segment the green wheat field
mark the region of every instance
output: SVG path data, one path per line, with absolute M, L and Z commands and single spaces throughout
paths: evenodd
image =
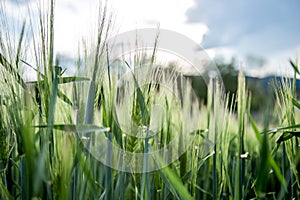
M 12 32 L 5 14 L 6 6 L 1 1 L 0 16 L 1 21 L 0 36 L 0 199 L 177 199 L 299 199 L 300 193 L 299 169 L 300 163 L 299 139 L 300 127 L 299 115 L 300 103 L 297 99 L 296 76 L 300 74 L 297 61 L 289 61 L 295 76 L 291 79 L 282 77 L 282 84 L 273 84 L 274 94 L 272 106 L 260 113 L 262 120 L 257 120 L 251 113 L 251 101 L 252 93 L 248 90 L 244 74 L 240 70 L 237 80 L 237 91 L 231 99 L 218 80 L 210 79 L 207 84 L 207 94 L 203 101 L 195 101 L 194 92 L 187 87 L 189 83 L 183 81 L 174 86 L 175 96 L 156 84 L 138 85 L 139 74 L 135 72 L 137 67 L 146 60 L 150 63 L 146 75 L 146 79 L 171 81 L 179 74 L 173 70 L 160 70 L 154 67 L 156 50 L 146 57 L 141 51 L 134 55 L 133 62 L 121 61 L 125 68 L 130 69 L 134 91 L 130 98 L 125 98 L 124 93 L 133 86 L 129 84 L 118 85 L 118 74 L 110 66 L 107 41 L 112 29 L 112 18 L 105 8 L 99 11 L 98 30 L 93 42 L 85 41 L 78 51 L 77 68 L 76 75 L 66 76 L 54 52 L 54 1 L 49 0 L 47 6 L 40 8 L 37 24 L 30 20 L 24 21 L 21 31 Z M 112 145 L 134 155 L 139 153 L 143 156 L 138 158 L 128 156 L 122 160 L 112 153 Z M 28 82 L 23 77 L 24 68 L 30 68 L 36 74 L 36 80 Z M 174 147 L 169 153 L 163 152 L 151 154 L 155 150 L 167 147 L 171 141 Z M 151 135 L 153 123 L 161 126 L 155 136 Z M 26 35 L 27 31 L 34 33 L 30 45 Z M 106 162 L 102 162 L 98 152 L 104 152 Z M 159 111 L 161 107 L 153 106 L 158 104 L 164 107 L 164 112 L 154 112 L 155 108 Z M 122 124 L 126 130 L 121 127 L 119 118 L 115 115 L 124 116 Z M 134 137 L 142 133 L 147 137 Z M 157 118 L 164 123 L 153 122 Z M 188 136 L 192 137 L 192 141 L 187 141 Z M 153 43 L 160 41 L 154 38 Z

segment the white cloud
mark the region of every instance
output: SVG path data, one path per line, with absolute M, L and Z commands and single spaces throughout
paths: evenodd
M 151 0 L 153 1 L 145 0 L 113 0 L 112 3 L 113 10 L 116 14 L 117 25 L 121 26 L 120 27 L 120 31 L 126 31 L 135 29 L 140 28 L 152 28 L 157 27 L 158 23 L 160 28 L 176 31 L 189 37 L 199 44 L 202 40 L 203 34 L 207 31 L 207 27 L 202 23 L 187 23 L 186 11 L 194 5 L 194 0 Z
M 114 33 L 123 32 L 140 28 L 154 28 L 158 26 L 161 28 L 179 32 L 190 38 L 199 44 L 201 43 L 203 35 L 207 30 L 207 27 L 202 23 L 186 23 L 187 19 L 185 13 L 194 4 L 193 0 L 175 0 L 177 1 L 167 0 L 163 1 L 155 0 L 151 1 L 147 0 L 114 0 L 109 2 L 109 9 L 112 13 L 115 20 Z M 55 20 L 55 29 L 56 33 L 55 38 L 55 46 L 57 51 L 64 54 L 73 55 L 77 53 L 78 42 L 80 42 L 82 38 L 89 39 L 95 36 L 97 17 L 98 5 L 98 1 L 94 0 L 82 1 L 78 0 L 74 1 L 70 0 L 62 0 L 56 1 Z

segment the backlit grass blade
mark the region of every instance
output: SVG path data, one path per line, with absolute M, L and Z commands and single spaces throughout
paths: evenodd
M 60 77 L 58 80 L 58 84 L 74 82 L 79 81 L 86 81 L 90 79 L 83 77 Z M 73 104 L 71 100 L 59 89 L 57 89 L 57 97 L 64 101 L 66 103 L 72 106 L 73 106 Z M 33 85 L 36 87 L 39 85 L 41 87 L 45 87 L 45 82 L 44 80 L 40 80 L 38 81 L 32 81 L 26 82 L 26 84 Z M 42 75 L 41 73 L 42 77 L 44 77 L 43 73 Z
M 144 191 L 145 193 L 145 199 L 151 199 L 151 195 L 150 186 L 151 186 L 150 181 L 149 168 L 148 170 L 149 152 L 148 154 L 149 148 L 149 127 L 148 125 L 146 132 L 146 136 L 144 142 L 145 140 L 144 150 L 143 167 L 143 171 L 141 183 L 141 199 L 144 199 Z
M 50 155 L 50 161 L 54 160 L 54 147 L 55 149 L 54 137 L 53 132 L 51 128 L 54 123 L 56 106 L 57 104 L 56 105 L 58 90 L 58 76 L 57 71 L 54 72 L 53 80 L 51 80 L 51 84 L 48 86 L 52 86 L 48 88 L 50 88 L 49 97 L 50 98 L 47 106 L 48 110 L 47 117 L 47 124 L 48 126 L 46 130 L 47 135 L 47 139 L 51 142 L 49 143 Z
M 103 11 L 101 11 L 101 6 L 100 8 L 98 20 L 98 24 L 99 24 L 98 28 L 97 39 L 96 47 L 95 51 L 94 64 L 92 71 L 92 77 L 88 93 L 88 97 L 85 112 L 84 119 L 84 123 L 93 123 L 94 117 L 94 107 L 96 87 L 96 78 L 99 72 L 100 62 L 102 58 L 106 59 L 103 55 L 105 48 L 105 42 L 108 36 L 108 33 L 110 29 L 110 23 L 106 24 L 107 22 L 107 2 L 105 2 L 105 5 Z
M 49 34 L 48 49 L 48 72 L 47 70 L 48 78 L 49 78 L 48 81 L 50 80 L 51 83 L 51 81 L 55 76 L 53 68 L 54 60 L 54 0 L 50 0 L 49 3 L 50 8 L 49 9 L 50 12 L 49 17 Z
M 88 95 L 86 106 L 84 118 L 84 123 L 87 124 L 92 124 L 94 120 L 94 110 L 95 94 L 95 80 L 92 80 L 90 84 Z
M 58 80 L 58 84 L 61 84 L 74 82 L 85 81 L 89 81 L 90 79 L 85 77 L 73 76 L 71 77 L 59 77 Z M 43 84 L 44 82 L 44 80 L 39 80 L 41 81 L 29 81 L 25 83 L 28 84 L 34 84 L 32 85 Z M 45 76 L 41 74 L 43 77 Z
M 299 110 L 300 108 L 300 103 L 293 97 L 289 97 L 293 105 L 297 107 Z
M 253 129 L 256 137 L 259 143 L 263 142 L 262 141 L 262 137 L 260 131 L 259 131 L 255 122 L 251 114 L 249 113 L 251 112 L 248 112 L 248 116 Z
M 297 125 L 294 125 L 283 127 L 274 128 L 264 131 L 261 132 L 261 134 L 270 134 L 279 132 L 286 131 L 298 128 L 300 128 L 300 124 L 295 124 Z
M 69 132 L 73 132 L 88 133 L 98 131 L 102 132 L 106 132 L 110 131 L 110 128 L 95 126 L 97 125 L 83 124 L 76 124 L 78 125 L 72 124 L 54 124 L 53 126 L 41 125 L 33 126 L 35 127 L 42 128 L 46 128 L 51 127 L 54 129 Z
M 7 72 L 10 73 L 23 88 L 26 88 L 26 86 L 25 82 L 24 82 L 22 77 L 16 70 L 8 61 L 0 52 L 0 65 L 2 65 Z
M 71 100 L 60 90 L 57 91 L 58 98 L 62 99 L 63 101 L 71 106 L 73 106 L 73 104 Z
M 287 185 L 284 177 L 280 171 L 280 169 L 276 163 L 274 159 L 271 155 L 272 154 L 269 154 L 268 159 L 268 161 L 273 170 L 274 170 L 277 177 L 282 185 L 287 192 Z
M 88 81 L 91 79 L 84 77 L 59 77 L 58 80 L 58 84 L 70 83 L 73 82 L 84 81 Z M 39 84 L 44 85 L 45 81 L 46 80 L 41 80 L 37 81 L 29 81 L 25 83 L 28 84 L 33 85 L 37 85 Z M 41 74 L 43 78 L 44 76 L 44 75 L 40 73 L 40 76 Z
M 160 169 L 160 173 L 168 179 L 165 179 L 163 180 L 166 181 L 168 180 L 169 184 L 166 184 L 170 187 L 171 191 L 176 191 L 176 195 L 180 196 L 180 199 L 186 200 L 190 200 L 193 199 L 193 198 L 183 184 L 181 180 L 169 167 L 167 167 Z M 156 159 L 156 161 L 161 165 L 163 165 L 164 161 L 162 160 L 158 156 L 154 158 Z
M 22 41 L 23 43 L 25 29 L 26 21 L 24 21 L 22 25 L 20 36 L 18 41 L 18 45 L 17 50 L 15 63 L 18 70 L 19 67 L 19 62 L 20 58 L 21 50 L 23 46 L 22 45 Z
M 280 144 L 280 143 L 288 140 L 294 137 L 300 137 L 300 132 L 298 131 L 290 131 L 288 132 L 284 132 L 276 139 L 276 143 Z
M 91 161 L 91 157 L 87 157 L 84 153 L 84 149 L 81 148 L 83 147 L 78 146 L 78 150 L 76 156 L 78 163 L 79 168 L 81 169 L 83 173 L 86 180 L 85 180 L 89 185 L 92 189 L 92 190 L 95 194 L 100 189 L 95 181 L 95 176 L 94 178 L 93 173 L 89 165 L 90 165 Z M 88 196 L 83 196 L 83 198 L 86 198 Z M 84 188 L 83 186 L 84 190 L 86 190 L 85 186 Z M 83 193 L 85 193 L 84 191 Z
M 144 96 L 137 80 L 135 76 L 135 75 L 131 69 L 131 68 L 127 61 L 125 61 L 125 63 L 130 70 L 131 70 L 133 79 L 134 79 L 135 87 L 137 94 L 137 99 L 138 101 L 142 119 L 143 125 L 146 126 L 149 124 L 150 116 L 147 109 Z
M 84 77 L 76 76 L 73 76 L 69 77 L 60 77 L 58 83 L 61 84 L 74 82 L 83 81 L 88 81 L 91 79 Z
M 246 87 L 245 78 L 243 73 L 241 69 L 239 72 L 238 79 L 238 86 L 237 95 L 238 107 L 237 105 L 238 111 L 238 147 L 238 156 L 239 154 L 237 168 L 238 178 L 236 178 L 236 182 L 235 185 L 236 189 L 235 194 L 235 199 L 241 199 L 244 191 L 245 177 L 245 160 L 239 156 L 245 153 L 244 145 L 245 129 L 245 114 L 246 114 L 248 101 L 246 91 Z
M 0 198 L 6 200 L 6 199 L 8 200 L 12 200 L 14 199 L 12 195 L 11 195 L 6 187 L 0 182 Z
M 289 60 L 290 63 L 292 67 L 297 74 L 300 74 L 298 66 L 297 67 L 296 63 L 291 60 Z

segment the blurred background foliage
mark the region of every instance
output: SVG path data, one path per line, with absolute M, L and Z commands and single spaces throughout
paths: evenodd
M 283 81 L 282 77 L 277 76 L 273 75 L 269 75 L 261 78 L 249 76 L 245 75 L 247 87 L 251 96 L 251 110 L 252 114 L 257 115 L 265 113 L 269 108 L 273 108 L 275 104 L 275 92 L 274 88 L 277 88 L 277 86 L 281 86 Z M 231 58 L 231 60 L 227 61 L 222 57 L 218 57 L 213 60 L 213 62 L 219 71 L 221 77 L 224 85 L 225 92 L 229 95 L 230 101 L 234 100 L 234 96 L 236 95 L 237 89 L 238 72 L 240 67 L 235 58 Z M 203 75 L 186 75 L 191 81 L 192 86 L 200 101 L 206 104 L 207 90 L 207 85 L 203 77 L 209 77 L 207 70 Z M 298 80 L 296 81 L 297 87 L 297 94 L 299 94 L 300 90 L 298 89 L 300 85 L 300 81 Z M 292 78 L 289 80 L 292 81 Z

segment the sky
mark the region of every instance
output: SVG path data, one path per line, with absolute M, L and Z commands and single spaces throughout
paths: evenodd
M 186 14 L 188 18 L 187 23 L 203 22 L 207 25 L 209 30 L 204 39 L 202 45 L 206 48 L 216 48 L 221 47 L 231 51 L 247 61 L 249 57 L 255 57 L 267 60 L 265 64 L 271 66 L 268 70 L 275 70 L 280 66 L 276 66 L 276 61 L 280 65 L 285 64 L 289 58 L 294 59 L 300 51 L 300 14 L 299 10 L 300 6 L 300 1 L 296 0 L 278 1 L 280 0 L 253 0 L 249 1 L 223 0 L 210 1 L 206 0 L 195 0 L 195 6 L 187 10 Z
M 300 52 L 300 14 L 299 10 L 300 6 L 300 1 L 296 0 L 288 0 L 284 1 L 274 0 L 255 0 L 249 1 L 226 0 L 109 0 L 109 10 L 112 12 L 114 20 L 114 34 L 136 29 L 141 28 L 153 28 L 158 27 L 178 32 L 191 39 L 201 46 L 204 47 L 212 58 L 222 56 L 229 60 L 233 55 L 249 75 L 260 76 L 270 74 L 290 73 L 291 69 L 288 65 L 288 59 L 296 59 Z M 77 56 L 78 45 L 82 39 L 90 39 L 95 31 L 97 18 L 98 4 L 98 0 L 56 0 L 55 7 L 55 52 L 71 59 Z M 28 9 L 27 3 L 29 3 L 32 11 L 36 11 L 36 0 L 6 0 L 7 10 L 11 19 L 17 21 L 26 18 Z

